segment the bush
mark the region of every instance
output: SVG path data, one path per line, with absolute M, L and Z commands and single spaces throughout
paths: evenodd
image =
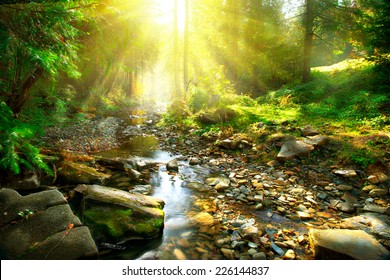
M 25 123 L 18 119 L 13 118 L 11 109 L 3 102 L 0 105 L 0 169 L 9 171 L 15 174 L 19 174 L 21 171 L 21 165 L 29 169 L 36 167 L 43 170 L 48 174 L 52 174 L 52 172 L 48 166 L 43 161 L 38 149 L 30 143 L 36 132 L 36 129 L 32 126 Z

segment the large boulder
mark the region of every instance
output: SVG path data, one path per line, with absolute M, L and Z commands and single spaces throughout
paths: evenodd
M 362 230 L 334 229 L 321 230 L 315 229 L 310 229 L 309 234 L 310 244 L 314 252 L 316 258 L 323 259 L 346 259 L 369 260 L 381 260 L 390 258 L 390 252 L 384 247 L 371 235 Z
M 131 193 L 112 188 L 95 185 L 79 185 L 75 190 L 79 193 L 83 194 L 82 216 L 87 226 L 89 227 L 94 238 L 111 242 L 124 242 L 133 239 L 143 239 L 156 238 L 161 235 L 164 225 L 164 213 L 163 209 L 165 202 L 159 199 L 144 195 Z
M 86 165 L 80 163 L 68 162 L 63 162 L 58 169 L 57 179 L 57 183 L 74 185 L 83 184 L 103 184 L 111 176 L 106 174 L 99 172 L 95 169 Z
M 16 191 L 9 189 L 0 189 L 0 226 L 2 230 L 0 232 L 0 252 L 2 252 L 1 258 L 8 259 L 59 259 L 66 260 L 92 258 L 97 258 L 97 249 L 94 241 L 87 227 L 83 226 L 79 219 L 73 213 L 62 194 L 57 190 L 52 190 L 31 194 L 26 196 L 22 196 Z
M 314 148 L 314 146 L 298 140 L 291 140 L 284 143 L 278 155 L 277 156 L 277 160 L 283 162 L 287 160 L 291 160 L 298 157 L 307 157 Z

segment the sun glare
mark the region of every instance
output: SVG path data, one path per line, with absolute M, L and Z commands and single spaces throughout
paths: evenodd
M 159 12 L 157 18 L 156 16 L 156 21 L 161 24 L 173 24 L 174 16 L 174 0 L 154 0 L 156 7 Z M 178 0 L 178 27 L 180 32 L 184 32 L 185 20 L 185 0 Z

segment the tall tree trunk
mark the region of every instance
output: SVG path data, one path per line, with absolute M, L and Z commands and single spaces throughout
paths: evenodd
M 189 0 L 185 0 L 185 21 L 184 34 L 183 53 L 184 51 L 183 60 L 183 79 L 184 93 L 185 95 L 188 89 L 188 67 L 189 47 Z
M 179 39 L 178 18 L 178 0 L 174 0 L 174 78 L 175 94 L 175 98 L 181 99 L 180 85 L 179 82 L 180 82 L 179 75 L 180 70 L 179 61 Z
M 263 32 L 264 28 L 263 19 L 262 20 L 263 14 L 263 0 L 256 0 L 253 5 L 256 5 L 253 8 L 255 12 L 255 19 L 254 23 L 258 32 Z M 259 74 L 260 71 L 259 66 L 256 60 L 255 59 L 252 63 L 252 88 L 256 91 L 260 91 Z M 262 51 L 259 46 L 263 42 L 256 42 L 256 51 L 260 52 Z
M 313 41 L 313 36 L 314 14 L 314 10 L 313 3 L 314 5 L 314 0 L 306 0 L 305 2 L 306 8 L 304 25 L 305 29 L 304 48 L 303 61 L 303 65 L 302 82 L 305 83 L 309 81 L 310 80 L 311 64 L 311 60 Z
M 23 84 L 12 92 L 7 102 L 7 104 L 12 110 L 14 114 L 14 115 L 18 115 L 21 111 L 24 105 L 29 98 L 30 92 L 31 89 L 38 79 L 42 76 L 43 72 L 43 68 L 39 67 L 37 68 L 36 68 L 34 72 L 24 80 Z
M 231 78 L 234 84 L 237 86 L 238 82 L 237 65 L 239 52 L 238 54 L 239 29 L 239 0 L 228 0 L 227 3 L 229 22 L 230 41 L 231 45 L 231 61 L 229 67 Z

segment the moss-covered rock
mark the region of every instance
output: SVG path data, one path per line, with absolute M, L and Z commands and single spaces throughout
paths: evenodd
M 134 239 L 143 239 L 156 238 L 161 235 L 164 224 L 164 213 L 163 209 L 164 203 L 162 200 L 139 194 L 132 194 L 128 192 L 106 187 L 95 185 L 80 185 L 75 190 L 84 195 L 84 210 L 81 214 L 85 224 L 89 227 L 95 240 L 100 239 L 106 240 L 112 242 L 119 242 Z

